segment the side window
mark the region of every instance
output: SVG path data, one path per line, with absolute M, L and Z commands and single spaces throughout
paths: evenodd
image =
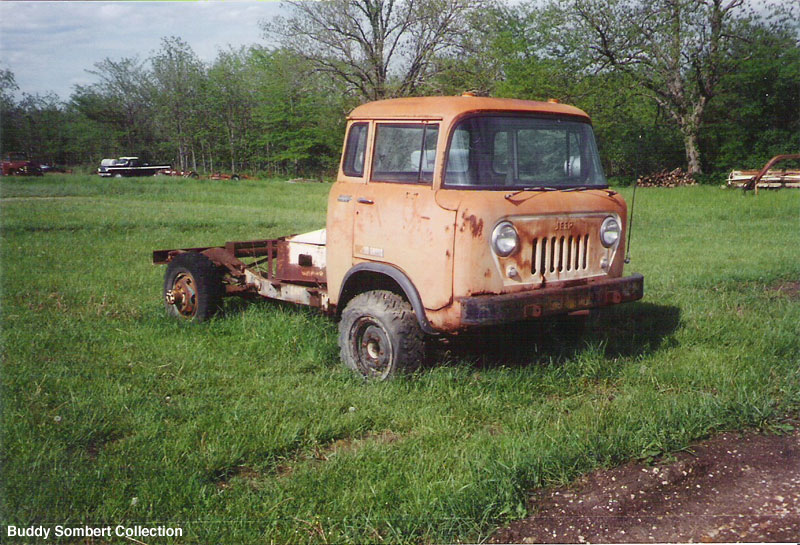
M 350 128 L 346 144 L 343 167 L 344 174 L 348 176 L 359 177 L 363 176 L 364 172 L 365 156 L 368 128 L 368 123 L 354 123 Z
M 402 124 L 378 124 L 376 131 L 372 173 L 371 177 L 373 181 L 411 183 L 427 183 L 432 181 L 438 133 L 438 125 L 434 124 L 410 123 Z

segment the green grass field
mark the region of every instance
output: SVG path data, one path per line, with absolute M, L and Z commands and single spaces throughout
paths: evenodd
M 282 181 L 101 180 L 90 176 L 53 176 L 37 179 L 2 179 L 2 524 L 164 524 L 185 529 L 180 543 L 435 543 L 483 539 L 500 522 L 523 515 L 530 488 L 564 483 L 589 470 L 672 451 L 721 430 L 752 428 L 782 430 L 781 417 L 800 408 L 800 191 L 761 192 L 758 197 L 712 187 L 637 190 L 631 271 L 645 274 L 645 299 L 598 313 L 580 338 L 553 326 L 510 327 L 435 346 L 435 362 L 414 375 L 383 384 L 363 383 L 339 363 L 335 323 L 308 310 L 263 302 L 229 301 L 224 315 L 200 326 L 167 320 L 161 300 L 162 268 L 149 263 L 153 249 L 198 246 L 303 232 L 324 226 L 327 184 L 288 184 Z

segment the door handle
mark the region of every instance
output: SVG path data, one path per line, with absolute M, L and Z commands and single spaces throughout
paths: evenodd
M 371 205 L 375 203 L 374 202 L 373 200 L 362 197 L 357 198 L 357 202 L 363 204 L 367 204 Z

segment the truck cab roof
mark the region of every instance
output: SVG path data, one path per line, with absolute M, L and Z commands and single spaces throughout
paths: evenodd
M 355 108 L 349 115 L 349 120 L 376 119 L 426 119 L 437 120 L 452 119 L 471 112 L 519 112 L 574 116 L 583 118 L 588 122 L 590 117 L 579 108 L 555 102 L 545 102 L 513 99 L 482 97 L 464 95 L 460 96 L 420 97 L 388 99 L 368 103 Z

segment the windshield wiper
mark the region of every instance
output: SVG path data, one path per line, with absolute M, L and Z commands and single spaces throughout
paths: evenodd
M 507 194 L 504 197 L 507 199 L 513 198 L 515 196 L 523 192 L 530 191 L 558 191 L 558 188 L 553 187 L 549 186 L 532 186 L 530 187 L 526 187 Z
M 586 186 L 576 186 L 568 188 L 562 190 L 565 192 L 574 191 L 580 191 L 591 190 L 595 189 L 604 191 L 609 195 L 607 196 L 612 196 L 616 194 L 616 192 L 606 187 Z

